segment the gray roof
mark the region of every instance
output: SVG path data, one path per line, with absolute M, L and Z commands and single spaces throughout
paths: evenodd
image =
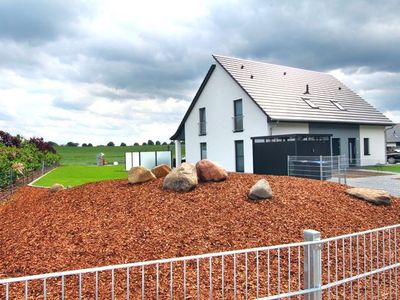
M 394 126 L 393 127 L 386 130 L 386 141 L 392 143 L 396 142 L 400 142 L 400 124 L 398 124 Z
M 290 121 L 327 122 L 370 124 L 393 125 L 392 121 L 330 74 L 271 64 L 223 56 L 215 55 L 215 59 L 231 76 L 268 116 L 271 120 Z M 312 108 L 301 98 L 309 98 L 318 108 Z M 336 101 L 344 107 L 344 111 L 335 106 L 331 101 Z M 309 88 L 309 94 L 304 94 L 307 84 Z

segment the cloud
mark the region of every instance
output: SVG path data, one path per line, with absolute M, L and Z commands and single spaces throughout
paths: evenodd
M 6 0 L 0 2 L 0 104 L 2 113 L 13 117 L 12 121 L 6 122 L 0 118 L 1 127 L 28 135 L 41 135 L 58 142 L 73 140 L 106 144 L 112 135 L 118 141 L 157 139 L 166 140 L 175 130 L 213 60 L 211 54 L 231 55 L 332 73 L 379 109 L 397 121 L 400 115 L 400 21 L 398 17 L 399 1 L 347 1 L 323 2 L 307 0 L 301 1 L 203 1 L 199 0 L 143 1 L 115 0 L 93 1 L 38 1 Z
M 70 34 L 75 32 L 74 27 L 80 16 L 84 15 L 88 16 L 90 12 L 84 2 L 75 0 L 67 1 L 53 0 L 55 1 L 35 0 L 4 0 L 0 2 L 0 38 L 12 40 L 24 43 L 43 43 L 47 41 L 56 39 L 65 34 Z

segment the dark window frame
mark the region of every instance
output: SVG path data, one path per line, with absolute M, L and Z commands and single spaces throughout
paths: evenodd
M 370 139 L 368 138 L 363 138 L 364 154 L 366 156 L 372 155 L 370 153 Z
M 207 159 L 207 143 L 205 142 L 201 142 L 200 145 L 200 160 Z M 203 150 L 202 146 L 205 146 L 205 157 L 203 157 Z
M 200 109 L 199 107 L 199 136 L 205 136 L 207 134 L 206 123 L 206 109 L 205 107 L 201 107 Z
M 235 147 L 235 168 L 236 172 L 244 172 L 245 168 L 245 163 L 244 146 L 244 140 L 236 140 L 234 141 Z M 243 154 L 244 155 L 240 156 L 243 160 L 243 164 L 242 162 L 243 168 L 239 168 L 238 159 L 239 158 L 238 153 L 238 144 L 241 144 L 242 146 L 242 150 Z
M 233 101 L 234 110 L 233 123 L 234 127 L 233 132 L 242 132 L 244 131 L 243 120 L 243 99 L 240 98 Z M 237 128 L 237 118 L 241 118 L 241 128 Z M 241 109 L 241 113 L 240 115 L 237 111 L 237 103 L 240 103 Z

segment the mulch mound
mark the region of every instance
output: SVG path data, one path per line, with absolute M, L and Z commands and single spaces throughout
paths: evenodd
M 201 184 L 188 194 L 162 190 L 162 178 L 145 184 L 129 185 L 126 179 L 93 183 L 51 194 L 45 189 L 24 186 L 6 203 L 0 207 L 0 278 L 11 277 L 132 262 L 264 246 L 302 241 L 304 229 L 320 230 L 322 238 L 400 223 L 400 201 L 396 198 L 391 206 L 377 206 L 352 198 L 344 193 L 346 186 L 334 183 L 299 178 L 231 173 L 225 182 Z M 275 195 L 271 201 L 252 202 L 247 199 L 247 191 L 259 178 L 267 178 Z

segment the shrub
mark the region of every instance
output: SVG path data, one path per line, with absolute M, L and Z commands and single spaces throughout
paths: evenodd
M 26 140 L 19 136 L 14 137 L 5 132 L 0 132 L 1 137 L 0 148 L 0 187 L 9 184 L 28 172 L 39 169 L 41 166 L 42 161 L 47 165 L 51 165 L 56 163 L 60 160 L 60 156 L 56 152 L 52 145 L 41 138 L 36 137 Z

